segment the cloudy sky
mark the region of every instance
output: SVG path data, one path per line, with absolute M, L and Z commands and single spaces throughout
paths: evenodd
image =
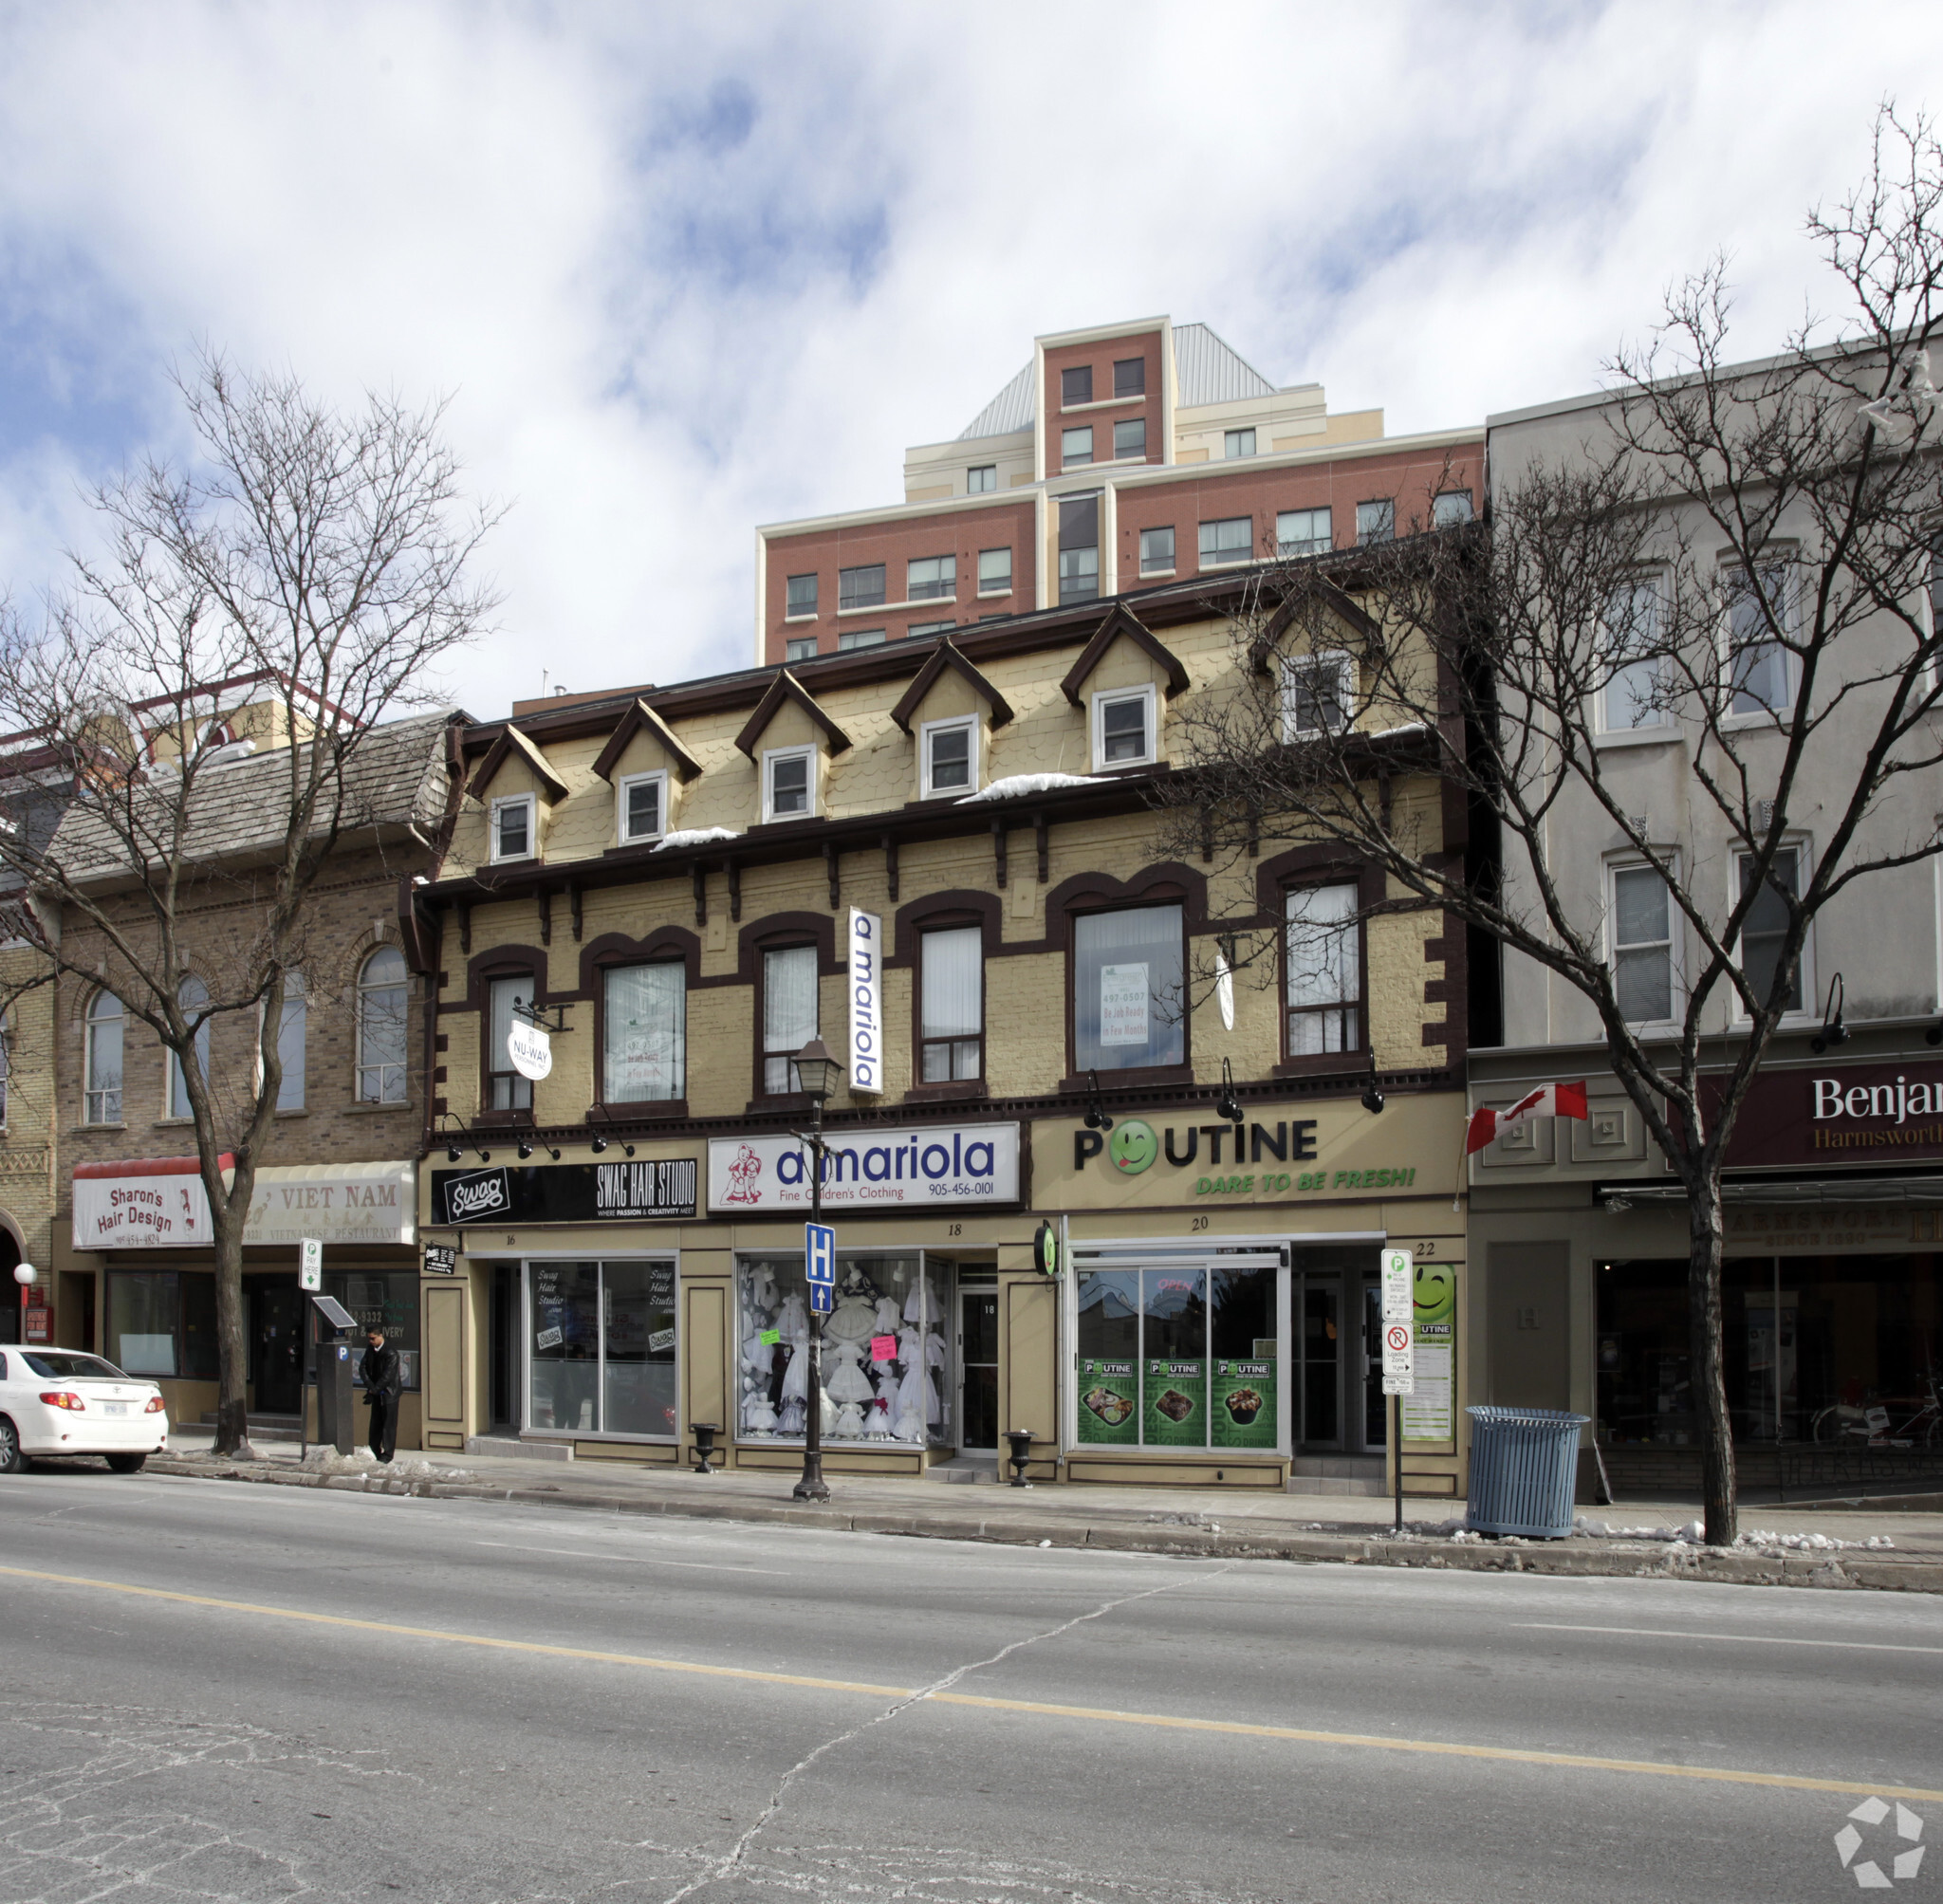
M 898 499 L 903 446 L 954 435 L 1028 357 L 1033 334 L 1159 311 L 1210 323 L 1276 383 L 1323 380 L 1332 408 L 1384 407 L 1390 432 L 1447 427 L 1593 385 L 1617 344 L 1647 332 L 1668 281 L 1725 249 L 1739 288 L 1736 342 L 1750 356 L 1774 346 L 1804 307 L 1838 307 L 1801 231 L 1803 210 L 1858 176 L 1877 101 L 1943 107 L 1943 44 L 1933 4 L 1868 4 L 1831 35 L 1827 5 L 1250 5 L 674 6 L 28 4 L 0 4 L 0 591 L 30 601 L 93 530 L 79 490 L 141 449 L 182 445 L 168 369 L 203 338 L 245 362 L 290 368 L 338 400 L 374 385 L 453 397 L 449 430 L 476 490 L 512 504 L 488 563 L 507 597 L 500 628 L 453 684 L 482 717 L 542 687 L 675 679 L 745 664 L 751 650 L 754 524 Z

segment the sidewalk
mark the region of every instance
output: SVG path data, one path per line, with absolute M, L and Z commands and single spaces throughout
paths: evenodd
M 1746 1508 L 1742 1546 L 1717 1551 L 1668 1537 L 1694 1522 L 1691 1503 L 1639 1504 L 1580 1511 L 1586 1530 L 1560 1543 L 1499 1540 L 1462 1533 L 1463 1503 L 1406 1501 L 1406 1532 L 1393 1532 L 1394 1503 L 1370 1497 L 1040 1484 L 1033 1488 L 833 1476 L 828 1505 L 794 1502 L 790 1477 L 747 1471 L 710 1473 L 482 1454 L 431 1458 L 406 1453 L 383 1470 L 361 1451 L 349 1459 L 313 1450 L 309 1466 L 300 1466 L 294 1444 L 258 1444 L 256 1462 L 215 1461 L 206 1433 L 173 1435 L 171 1453 L 149 1461 L 149 1473 L 453 1498 L 477 1498 L 575 1510 L 815 1525 L 862 1533 L 1218 1558 L 1848 1587 L 1943 1593 L 1943 1514 L 1876 1507 Z M 1659 1538 L 1626 1538 L 1652 1529 Z

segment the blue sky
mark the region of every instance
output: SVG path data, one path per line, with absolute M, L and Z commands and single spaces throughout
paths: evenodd
M 1775 346 L 1804 305 L 1835 306 L 1800 229 L 1804 207 L 1857 176 L 1878 99 L 1943 107 L 1943 44 L 1929 6 L 1871 5 L 1868 31 L 1829 35 L 1825 6 L 1106 6 L 605 8 L 596 5 L 0 6 L 0 590 L 31 601 L 93 530 L 79 490 L 141 449 L 180 447 L 168 367 L 201 339 L 348 401 L 369 384 L 453 397 L 449 430 L 478 490 L 513 505 L 489 549 L 504 623 L 453 685 L 482 716 L 550 680 L 580 689 L 741 666 L 750 654 L 754 524 L 897 499 L 903 446 L 954 435 L 1028 356 L 1032 334 L 1158 311 L 1209 323 L 1278 384 L 1322 379 L 1334 409 L 1383 406 L 1391 432 L 1452 426 L 1590 386 L 1619 342 L 1645 334 L 1668 281 L 1725 249 L 1738 286 L 1736 345 L 1750 357 Z

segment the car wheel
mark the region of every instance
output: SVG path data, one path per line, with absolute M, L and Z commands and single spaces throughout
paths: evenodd
M 16 1474 L 25 1471 L 27 1464 L 20 1448 L 17 1430 L 11 1420 L 0 1415 L 0 1474 Z
M 105 1457 L 110 1469 L 117 1473 L 135 1473 L 141 1470 L 148 1457 L 144 1452 L 112 1453 Z

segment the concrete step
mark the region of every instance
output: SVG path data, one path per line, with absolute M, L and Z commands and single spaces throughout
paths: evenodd
M 951 1484 L 991 1485 L 1000 1480 L 996 1459 L 959 1456 L 948 1462 L 930 1465 L 924 1470 L 924 1478 L 928 1481 Z

